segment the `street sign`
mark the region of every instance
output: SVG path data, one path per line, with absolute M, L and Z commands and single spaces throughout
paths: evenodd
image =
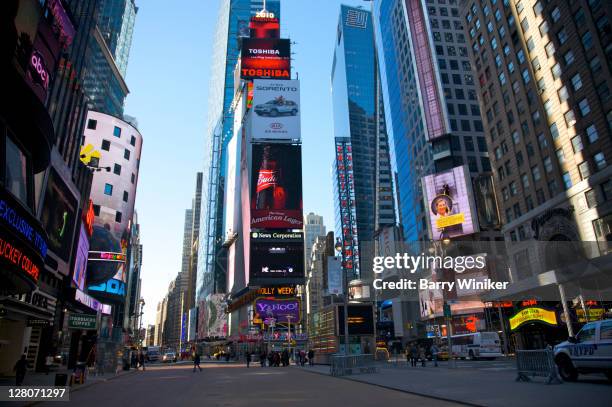
M 68 327 L 70 329 L 76 329 L 95 330 L 97 327 L 97 316 L 89 314 L 69 314 Z
M 444 313 L 444 317 L 449 318 L 451 318 L 452 314 L 451 312 L 451 308 L 450 304 L 446 303 L 445 302 L 443 307 Z

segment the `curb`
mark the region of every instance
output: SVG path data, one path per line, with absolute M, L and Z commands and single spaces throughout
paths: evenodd
M 465 401 L 427 394 L 418 392 L 395 388 L 395 387 L 384 385 L 382 384 L 372 383 L 346 376 L 332 376 L 329 374 L 321 372 L 305 369 L 299 369 L 302 371 L 314 374 L 350 381 L 378 387 L 386 389 L 405 393 L 424 397 L 437 400 L 455 403 L 467 406 L 476 407 L 486 407 L 486 406 Z

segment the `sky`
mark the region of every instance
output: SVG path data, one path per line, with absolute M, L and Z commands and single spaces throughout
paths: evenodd
M 219 0 L 183 0 L 169 7 L 167 0 L 137 0 L 138 11 L 126 79 L 130 92 L 125 104 L 125 114 L 136 117 L 144 139 L 136 203 L 143 247 L 142 282 L 141 294 L 145 301 L 143 327 L 155 322 L 157 304 L 165 295 L 170 283 L 180 270 L 185 209 L 190 208 L 195 191 L 196 173 L 204 168 L 204 145 L 213 36 L 219 4 Z M 369 3 L 362 0 L 281 0 L 281 37 L 292 39 L 293 73 L 298 73 L 301 82 L 304 214 L 312 212 L 323 216 L 328 230 L 334 229 L 331 166 L 334 155 L 330 73 L 340 4 L 359 5 L 369 8 Z

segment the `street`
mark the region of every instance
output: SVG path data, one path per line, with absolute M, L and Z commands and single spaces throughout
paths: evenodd
M 456 404 L 346 380 L 332 378 L 317 374 L 301 371 L 297 367 L 281 368 L 262 368 L 257 365 L 248 369 L 243 365 L 203 363 L 201 372 L 193 373 L 191 365 L 182 364 L 172 365 L 153 365 L 144 372 L 136 372 L 71 393 L 70 404 L 82 406 L 120 406 L 127 405 L 131 407 L 170 406 L 255 406 L 341 406 L 348 403 L 352 406 L 388 405 L 451 406 Z M 43 406 L 53 406 L 57 404 L 43 402 Z

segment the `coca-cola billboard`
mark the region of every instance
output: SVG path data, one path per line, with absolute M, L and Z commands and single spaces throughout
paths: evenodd
M 299 229 L 303 228 L 302 200 L 301 146 L 283 144 L 254 144 L 252 152 L 251 203 L 251 228 L 272 229 Z

